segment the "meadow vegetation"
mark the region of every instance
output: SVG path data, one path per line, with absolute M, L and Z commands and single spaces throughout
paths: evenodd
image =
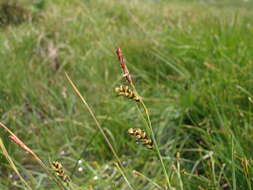
M 128 134 L 129 128 L 146 130 L 142 115 L 138 111 L 138 102 L 118 96 L 115 92 L 116 87 L 127 84 L 121 70 L 115 48 L 121 47 L 138 93 L 146 103 L 157 143 L 171 183 L 170 189 L 208 190 L 253 189 L 253 153 L 252 149 L 253 137 L 253 12 L 252 1 L 189 1 L 149 0 L 145 1 L 131 0 L 23 0 L 17 1 L 0 0 L 0 120 L 16 135 L 49 167 L 54 160 L 61 163 L 66 173 L 75 185 L 73 189 L 105 190 L 117 189 L 128 190 L 130 184 L 133 189 L 140 190 L 166 189 L 168 185 L 163 169 L 155 150 L 149 149 L 137 142 Z M 33 158 L 8 138 L 9 134 L 1 129 L 0 134 L 0 190 L 28 189 L 13 169 L 8 159 L 12 160 L 23 178 L 32 189 L 59 189 L 54 182 Z M 91 108 L 122 163 L 124 170 L 122 171 L 110 149 L 89 113 L 73 90 L 64 72 L 70 76 Z M 56 161 L 56 166 L 61 167 Z

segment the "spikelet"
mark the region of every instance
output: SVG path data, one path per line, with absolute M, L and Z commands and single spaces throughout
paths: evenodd
M 132 84 L 132 79 L 127 67 L 124 56 L 123 56 L 121 48 L 117 48 L 116 53 L 118 57 L 123 73 L 124 78 L 125 77 L 129 84 Z
M 140 101 L 140 97 L 131 89 L 127 86 L 121 85 L 120 86 L 115 88 L 115 92 L 120 96 L 122 96 L 126 97 L 130 99 L 132 99 L 138 102 Z
M 65 173 L 63 169 L 62 164 L 56 161 L 53 161 L 51 165 L 51 166 L 55 173 L 60 179 L 66 183 L 69 183 L 70 181 L 70 179 L 68 175 L 66 174 Z
M 152 149 L 153 147 L 153 143 L 152 139 L 151 139 L 147 136 L 146 132 L 142 130 L 139 128 L 130 128 L 128 131 L 128 133 L 136 138 L 136 140 L 140 142 L 149 149 Z

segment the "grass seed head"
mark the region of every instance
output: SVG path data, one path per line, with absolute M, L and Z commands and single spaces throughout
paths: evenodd
M 142 143 L 143 145 L 149 149 L 152 149 L 153 147 L 153 140 L 148 137 L 145 131 L 139 128 L 130 128 L 128 131 L 129 134 L 133 136 L 134 136 L 137 141 Z
M 120 86 L 115 88 L 115 92 L 120 96 L 122 96 L 126 97 L 130 99 L 132 99 L 138 102 L 140 101 L 140 97 L 131 89 L 127 86 L 121 85 Z
M 69 183 L 70 181 L 70 179 L 68 175 L 66 174 L 65 173 L 63 169 L 62 164 L 59 162 L 56 161 L 52 162 L 51 166 L 53 169 L 55 173 L 60 179 L 66 183 Z
M 123 73 L 123 75 L 126 79 L 129 84 L 132 84 L 132 79 L 127 67 L 127 65 L 126 65 L 124 56 L 123 56 L 121 48 L 117 48 L 116 53 L 118 57 Z

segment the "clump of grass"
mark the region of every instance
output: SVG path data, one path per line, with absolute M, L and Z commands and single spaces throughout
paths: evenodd
M 133 170 L 133 174 L 138 177 L 140 177 L 154 185 L 155 187 L 162 190 L 163 189 L 165 188 L 163 188 L 159 185 L 152 179 L 151 179 L 140 172 L 136 170 Z
M 13 160 L 6 149 L 4 144 L 1 138 L 0 139 L 0 147 L 2 151 L 3 154 L 9 163 L 10 166 L 14 171 L 20 179 L 23 184 L 25 185 L 28 190 L 32 190 L 32 189 L 28 183 L 27 183 L 18 170 Z
M 23 7 L 20 3 L 12 1 L 5 1 L 0 4 L 0 26 L 11 25 L 15 25 L 19 24 L 23 22 L 29 18 L 29 13 L 27 9 Z
M 63 185 L 53 176 L 48 168 L 39 157 L 36 153 L 35 153 L 21 140 L 10 130 L 2 123 L 0 121 L 0 127 L 6 132 L 9 134 L 9 139 L 11 140 L 27 153 L 32 156 L 32 158 L 36 160 L 39 165 L 45 170 L 48 175 L 57 185 L 61 190 L 63 190 L 65 189 Z
M 165 179 L 160 173 L 159 163 L 153 157 L 153 151 L 137 150 L 135 155 L 130 153 L 128 137 L 120 135 L 130 127 L 134 127 L 137 119 L 133 102 L 113 100 L 105 94 L 101 97 L 102 93 L 110 91 L 114 85 L 116 73 L 111 50 L 117 44 L 124 47 L 128 62 L 135 64 L 128 65 L 134 80 L 138 91 L 148 106 L 154 130 L 166 167 L 170 168 L 167 163 L 175 165 L 174 170 L 169 170 L 171 183 L 179 189 L 249 189 L 252 187 L 252 116 L 252 53 L 250 47 L 252 43 L 252 12 L 238 7 L 214 7 L 206 1 L 200 4 L 194 1 L 168 3 L 168 1 L 148 1 L 144 5 L 141 1 L 111 0 L 78 1 L 57 0 L 49 1 L 48 11 L 43 14 L 43 20 L 36 25 L 32 23 L 1 34 L 1 50 L 3 69 L 1 75 L 1 120 L 10 123 L 16 133 L 22 135 L 30 145 L 36 142 L 37 152 L 42 158 L 55 153 L 61 144 L 67 154 L 63 156 L 71 162 L 77 154 L 100 165 L 112 158 L 110 153 L 106 153 L 107 148 L 102 138 L 98 136 L 89 147 L 83 146 L 92 136 L 93 129 L 71 94 L 67 94 L 67 98 L 61 98 L 60 91 L 65 84 L 61 72 L 57 72 L 52 85 L 48 87 L 48 81 L 52 79 L 48 68 L 44 64 L 49 57 L 34 55 L 37 38 L 45 32 L 51 31 L 58 36 L 53 39 L 55 45 L 60 44 L 67 45 L 70 51 L 59 51 L 60 55 L 67 64 L 64 68 L 80 86 L 80 91 L 85 93 L 94 106 L 99 120 L 103 120 L 102 125 L 107 134 L 111 133 L 112 144 L 125 154 L 121 159 L 132 160 L 130 167 L 137 169 L 160 185 Z M 76 173 L 75 180 L 91 179 L 87 183 L 87 187 L 93 186 L 94 182 L 86 171 Z M 141 189 L 149 189 L 149 183 L 141 181 L 133 181 Z M 89 189 L 109 189 L 108 181 L 100 180 L 100 188 L 93 187 Z M 34 107 L 32 111 L 23 109 L 23 99 Z M 34 134 L 34 128 L 26 125 L 29 122 L 40 130 L 40 137 Z M 175 170 L 184 183 L 182 188 L 176 179 Z M 249 161 L 242 162 L 238 157 L 232 157 L 235 153 Z M 213 156 L 203 160 L 209 151 L 213 151 Z M 174 156 L 179 151 L 182 157 L 175 160 Z M 3 174 L 3 182 L 8 181 L 8 175 Z M 234 148 L 232 151 L 230 134 L 233 138 Z M 41 183 L 38 188 L 44 188 L 48 184 Z M 85 154 L 79 153 L 80 148 L 85 149 Z M 124 113 L 118 110 L 126 106 Z M 87 130 L 80 130 L 80 126 L 85 126 Z M 145 129 L 151 139 L 150 131 Z M 96 159 L 91 153 L 96 152 Z M 84 172 L 85 176 L 80 177 Z

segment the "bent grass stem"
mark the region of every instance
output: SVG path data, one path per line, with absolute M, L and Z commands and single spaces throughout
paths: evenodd
M 34 158 L 38 163 L 46 172 L 48 175 L 57 185 L 61 190 L 65 190 L 66 188 L 56 179 L 54 175 L 52 175 L 52 174 L 47 167 L 39 157 L 37 154 L 36 154 L 20 140 L 12 131 L 1 122 L 0 123 L 0 127 L 4 129 L 8 134 L 10 134 L 9 138 L 20 147 Z
M 71 86 L 77 95 L 81 100 L 84 105 L 87 109 L 90 114 L 96 125 L 96 126 L 102 135 L 103 137 L 110 149 L 117 161 L 120 167 L 119 168 L 123 174 L 124 172 L 124 168 L 114 148 L 110 142 L 109 138 L 106 135 L 100 124 L 97 119 L 91 108 L 84 98 L 81 94 L 77 87 L 66 72 L 65 73 L 65 74 L 68 80 L 71 85 Z M 133 188 L 126 177 L 124 177 L 125 180 L 131 190 L 135 190 Z

